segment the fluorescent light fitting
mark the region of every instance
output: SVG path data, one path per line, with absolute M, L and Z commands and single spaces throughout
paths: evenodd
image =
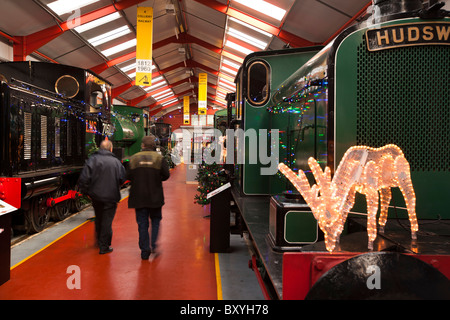
M 103 34 L 87 40 L 90 43 L 94 46 L 97 46 L 112 40 L 118 38 L 131 32 L 130 28 L 126 25 L 121 27 L 105 33 Z
M 267 43 L 258 39 L 233 28 L 228 28 L 228 35 L 230 35 L 234 37 L 252 45 L 261 49 L 265 49 L 267 45 Z
M 78 1 L 70 0 L 57 0 L 47 4 L 48 7 L 57 14 L 60 15 L 72 12 L 72 11 L 88 5 L 100 1 L 98 0 L 76 0 Z
M 80 33 L 87 31 L 104 24 L 117 19 L 121 17 L 120 13 L 119 12 L 115 12 L 113 13 L 103 17 L 84 24 L 74 28 L 74 30 Z
M 134 46 L 136 46 L 137 41 L 135 37 L 134 39 L 127 41 L 111 48 L 105 50 L 100 53 L 104 54 L 106 56 L 110 56 L 117 53 L 130 48 Z
M 243 26 L 249 28 L 262 34 L 268 37 L 272 37 L 272 34 L 269 33 L 258 28 L 254 26 L 237 19 L 230 16 L 227 17 L 232 21 L 242 25 Z
M 225 44 L 225 46 L 229 47 L 247 55 L 253 52 L 252 50 L 245 48 L 229 40 L 227 40 Z
M 286 12 L 287 11 L 263 0 L 254 0 L 250 1 L 246 0 L 233 0 L 233 1 L 241 4 L 252 9 L 264 14 L 277 20 L 280 21 L 282 20 Z

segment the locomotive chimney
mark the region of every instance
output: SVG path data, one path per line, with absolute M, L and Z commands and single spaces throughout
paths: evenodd
M 402 14 L 420 10 L 424 7 L 421 0 L 372 0 L 373 8 L 372 6 L 373 13 L 374 23 L 378 23 L 389 20 L 389 16 Z

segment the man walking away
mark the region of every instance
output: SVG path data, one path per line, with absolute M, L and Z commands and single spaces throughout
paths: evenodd
M 141 251 L 141 259 L 146 260 L 150 258 L 153 260 L 157 254 L 157 244 L 160 222 L 162 218 L 162 207 L 164 204 L 164 197 L 162 181 L 167 180 L 170 175 L 168 163 L 156 150 L 155 136 L 145 136 L 142 140 L 142 151 L 132 156 L 130 159 L 127 177 L 131 185 L 129 193 L 128 208 L 135 208 L 139 234 L 139 247 Z M 151 221 L 151 245 L 149 234 L 149 218 Z
M 86 162 L 79 179 L 78 184 L 82 193 L 90 196 L 95 213 L 95 228 L 100 255 L 114 251 L 111 247 L 112 233 L 112 223 L 116 212 L 117 204 L 120 200 L 120 187 L 126 180 L 126 171 L 122 164 L 115 156 L 112 152 L 113 148 L 112 142 L 108 140 L 103 140 L 100 145 L 99 150 L 94 153 Z

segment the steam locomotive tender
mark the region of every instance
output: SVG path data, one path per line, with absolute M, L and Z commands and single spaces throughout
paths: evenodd
M 1 91 L 0 108 L 0 146 L 0 199 L 20 209 L 13 217 L 13 226 L 31 233 L 41 231 L 51 219 L 62 220 L 80 208 L 80 196 L 76 191 L 76 183 L 85 161 L 90 151 L 94 150 L 101 140 L 112 135 L 113 129 L 110 120 L 111 94 L 111 84 L 89 71 L 75 67 L 41 62 L 9 62 L 0 64 Z

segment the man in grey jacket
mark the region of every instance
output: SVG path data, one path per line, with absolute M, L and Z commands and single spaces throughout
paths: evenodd
M 101 254 L 112 252 L 111 244 L 112 236 L 112 223 L 116 212 L 117 204 L 120 200 L 120 187 L 126 180 L 126 171 L 122 164 L 115 156 L 112 152 L 113 148 L 112 142 L 104 139 L 101 143 L 98 151 L 93 154 L 86 162 L 79 179 L 78 184 L 82 193 L 90 196 L 95 213 L 95 226 L 97 241 Z

